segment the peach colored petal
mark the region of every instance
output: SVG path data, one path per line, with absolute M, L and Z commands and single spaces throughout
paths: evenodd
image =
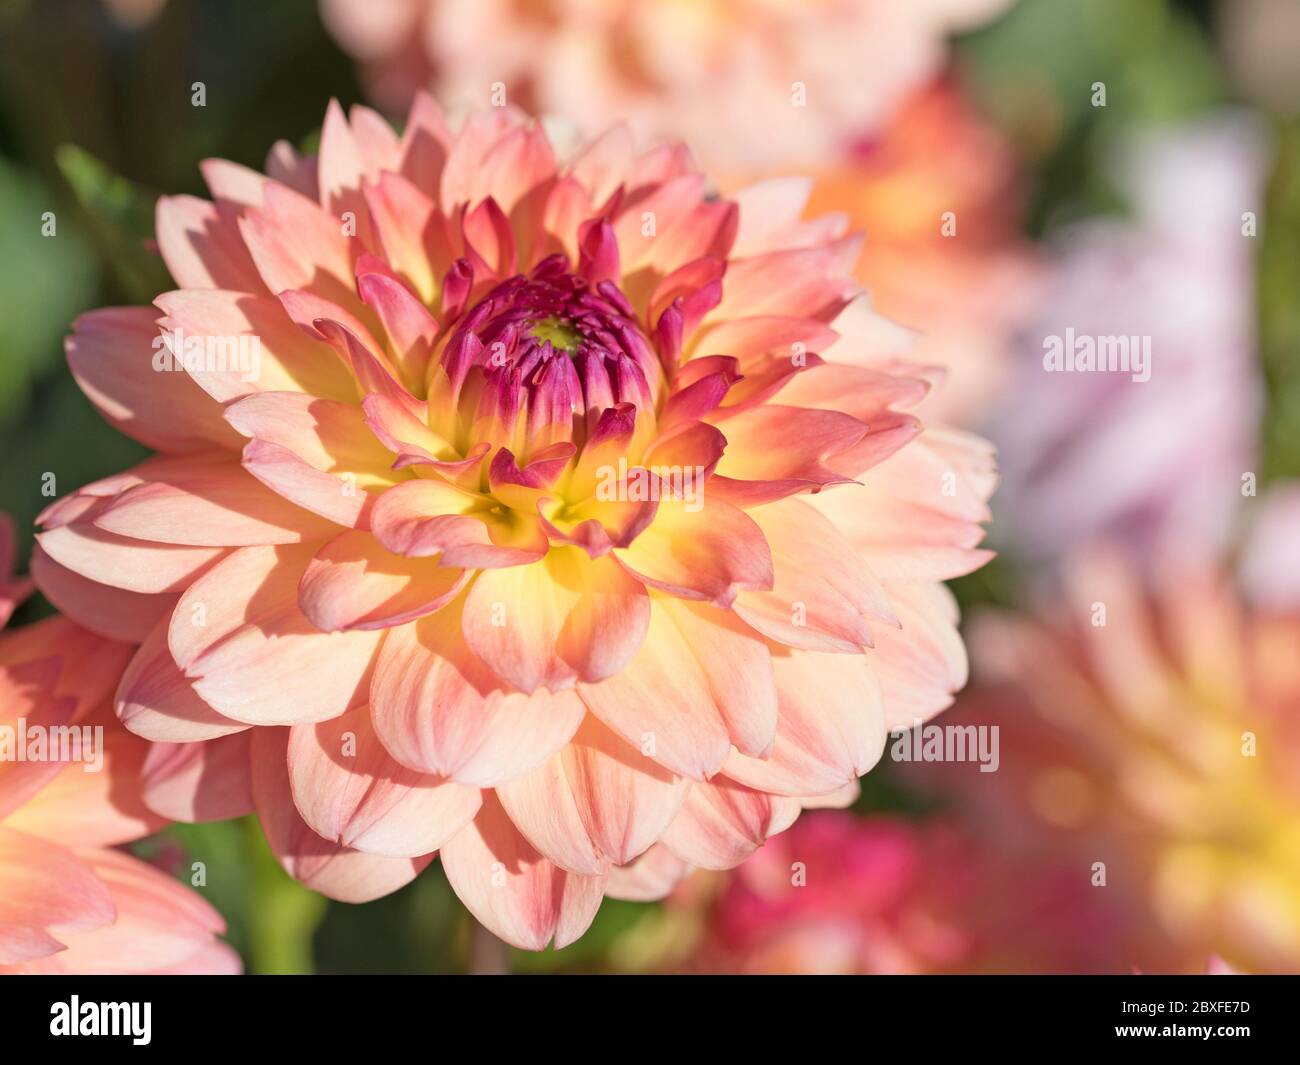
M 322 546 L 305 569 L 299 589 L 299 606 L 316 627 L 325 633 L 351 629 L 389 628 L 442 608 L 460 593 L 470 578 L 471 572 L 442 566 L 430 559 L 411 559 L 386 551 L 369 532 L 343 532 Z
M 171 618 L 169 614 L 157 622 L 148 633 L 121 675 L 115 698 L 117 716 L 129 730 L 145 739 L 162 743 L 183 743 L 212 739 L 242 731 L 249 726 L 224 717 L 202 700 L 174 661 L 167 641 Z
M 697 489 L 705 496 L 698 511 L 676 500 L 661 501 L 654 521 L 627 546 L 614 552 L 620 561 L 636 576 L 650 586 L 680 597 L 710 601 L 720 606 L 729 606 L 743 589 L 771 588 L 773 579 L 772 557 L 761 529 L 750 516 L 734 506 L 711 497 L 708 482 Z
M 486 788 L 529 772 L 565 745 L 576 731 L 586 710 L 574 694 L 539 691 L 530 696 L 507 687 L 470 651 L 461 634 L 461 606 L 459 602 L 417 621 L 387 631 L 380 651 L 371 692 L 373 723 L 381 742 L 396 759 L 407 767 Z
M 481 923 L 506 942 L 521 949 L 542 950 L 551 942 L 559 950 L 586 932 L 602 900 L 602 878 L 568 873 L 541 856 L 517 831 L 494 796 L 485 793 L 483 806 L 475 820 L 442 848 L 441 858 L 448 880 L 458 896 Z
M 239 439 L 221 421 L 219 409 L 186 372 L 155 369 L 155 356 L 168 350 L 159 346 L 159 311 L 145 306 L 99 309 L 78 317 L 64 346 L 71 372 L 89 399 L 112 425 L 139 442 L 163 452 L 193 452 L 214 448 L 234 449 Z
M 958 619 L 956 601 L 945 585 L 891 583 L 886 586 L 900 621 L 900 629 L 878 629 L 872 662 L 882 687 L 887 729 L 911 728 L 918 720 L 924 721 L 951 705 L 954 694 L 964 686 L 968 678 L 968 662 L 965 647 L 956 627 Z
M 665 610 L 680 633 L 707 682 L 714 702 L 725 720 L 731 741 L 741 753 L 760 758 L 768 754 L 774 741 L 778 714 L 775 681 L 767 643 L 730 612 L 707 605 L 662 597 L 655 600 L 655 610 Z
M 351 283 L 355 254 L 360 248 L 344 234 L 344 220 L 296 192 L 273 181 L 264 183 L 262 206 L 245 211 L 239 220 L 241 234 L 261 277 L 270 291 L 303 290 L 353 309 L 358 305 Z M 359 217 L 357 229 L 361 231 L 362 221 Z
M 223 289 L 262 293 L 265 287 L 242 241 L 233 212 L 223 211 L 214 204 L 191 196 L 160 196 L 155 210 L 155 231 L 160 253 L 177 285 L 185 289 Z
M 58 564 L 90 580 L 124 590 L 146 594 L 172 593 L 182 591 L 226 552 L 219 548 L 160 544 L 116 535 L 98 528 L 86 520 L 59 526 L 38 534 L 36 538 L 45 554 Z
M 463 623 L 465 638 L 471 650 L 499 676 L 526 693 L 544 687 L 554 691 L 569 688 L 578 680 L 599 681 L 616 673 L 635 655 L 648 627 L 650 608 L 645 588 L 609 558 L 592 559 L 576 547 L 555 547 L 540 561 L 528 565 L 483 571 L 478 575 L 466 598 Z
M 707 678 L 669 614 L 656 604 L 651 612 L 650 627 L 638 653 L 622 671 L 601 683 L 579 685 L 579 693 L 591 712 L 635 748 L 675 773 L 699 780 L 707 779 L 721 767 L 731 745 L 727 722 L 715 702 Z
M 85 578 L 53 561 L 39 545 L 34 549 L 30 562 L 31 574 L 42 593 L 57 609 L 92 632 L 110 639 L 136 642 L 142 640 L 161 618 L 169 616 L 177 601 L 175 594 L 145 594 L 110 587 Z
M 393 892 L 410 881 L 430 863 L 431 855 L 413 858 L 372 855 L 325 840 L 310 829 L 295 807 L 289 778 L 287 759 L 288 729 L 260 728 L 253 733 L 253 794 L 266 838 L 285 871 L 308 887 L 340 902 L 366 902 Z
M 149 745 L 118 726 L 107 706 L 79 722 L 84 725 L 103 727 L 102 742 L 97 741 L 103 764 L 97 770 L 92 759 L 68 763 L 34 797 L 5 818 L 5 827 L 56 840 L 68 846 L 110 846 L 137 839 L 160 827 L 165 821 L 147 808 L 140 795 L 139 776 Z
M 727 776 L 752 788 L 776 794 L 801 797 L 823 795 L 843 788 L 871 769 L 883 752 L 886 736 L 880 684 L 866 657 L 858 655 L 824 654 L 800 651 L 772 654 L 778 692 L 778 719 L 776 739 L 769 759 L 753 759 L 734 751 L 723 766 Z
M 898 623 L 886 592 L 857 551 L 820 513 L 802 500 L 789 499 L 750 511 L 771 547 L 776 580 L 770 591 L 741 591 L 733 607 L 738 615 L 754 628 L 774 640 L 806 650 L 856 652 L 872 643 L 874 630 Z M 808 543 L 817 543 L 817 551 L 809 552 Z M 868 620 L 879 620 L 882 624 L 869 627 Z
M 123 491 L 92 519 L 97 528 L 121 536 L 177 545 L 221 547 L 295 543 L 328 535 L 335 529 L 329 522 L 292 504 L 263 485 L 233 461 L 195 460 L 140 467 L 142 483 Z
M 160 295 L 154 302 L 163 314 L 158 323 L 171 337 L 178 333 L 185 338 L 248 345 L 256 338 L 257 361 L 245 369 L 217 363 L 193 368 L 186 372 L 201 389 L 220 403 L 259 391 L 301 391 L 320 398 L 353 401 L 358 397 L 355 382 L 347 367 L 324 344 L 306 336 L 287 315 L 277 298 L 223 290 L 189 289 Z M 210 416 L 220 415 L 216 407 L 209 409 Z
M 238 955 L 214 937 L 226 929 L 219 913 L 198 894 L 146 863 L 114 850 L 81 850 L 77 855 L 110 889 L 118 914 L 110 926 L 66 935 L 67 950 L 23 968 L 28 973 L 74 974 L 156 974 L 179 972 L 218 974 L 238 973 L 242 967 Z
M 610 864 L 626 864 L 651 846 L 671 821 L 685 796 L 687 781 L 668 772 L 614 735 L 594 718 L 588 717 L 571 742 L 548 762 L 526 776 L 498 785 L 496 795 L 514 824 L 543 855 L 565 870 L 586 875 L 601 875 Z
M 640 902 L 656 901 L 666 897 L 691 869 L 662 844 L 657 843 L 628 865 L 612 868 L 605 879 L 605 896 L 622 900 Z
M 465 491 L 443 481 L 430 478 L 409 481 L 389 489 L 377 500 L 371 515 L 371 525 L 377 539 L 391 551 L 415 558 L 439 557 L 444 565 L 471 568 L 487 568 L 522 565 L 539 559 L 545 553 L 546 543 L 538 528 L 536 537 L 520 536 L 504 521 L 487 521 L 481 509 L 488 501 L 486 497 Z
M 167 636 L 173 657 L 203 700 L 227 717 L 253 724 L 288 724 L 325 720 L 365 702 L 372 662 L 382 633 L 357 630 L 324 634 L 305 617 L 298 606 L 298 586 L 318 544 L 248 547 L 234 552 L 196 582 L 179 600 Z
M 693 783 L 681 809 L 662 837 L 663 845 L 686 864 L 709 869 L 729 869 L 743 862 L 771 835 L 781 832 L 797 818 L 801 808 L 798 800 L 755 790 L 721 777 L 713 781 Z
M 290 731 L 287 760 L 296 808 L 314 832 L 326 839 L 367 853 L 397 857 L 414 857 L 432 852 L 472 820 L 480 806 L 480 790 L 405 768 L 393 759 L 379 741 L 370 722 L 370 707 L 362 707 L 322 724 L 294 726 Z
M 313 398 L 302 393 L 259 392 L 227 406 L 224 417 L 252 442 L 244 448 L 243 465 L 254 477 L 285 498 L 342 525 L 365 527 L 372 494 L 397 481 L 391 469 L 391 454 L 368 432 L 362 412 L 354 405 Z
M 62 950 L 64 945 L 54 936 L 101 927 L 113 921 L 116 912 L 109 889 L 93 870 L 70 851 L 52 842 L 0 825 L 0 965 L 17 964 Z
M 144 802 L 155 812 L 172 820 L 190 823 L 224 820 L 243 816 L 253 811 L 250 757 L 251 733 L 247 731 L 203 742 L 151 744 L 141 769 Z

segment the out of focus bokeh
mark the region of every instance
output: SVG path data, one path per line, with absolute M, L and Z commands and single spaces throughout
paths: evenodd
M 71 379 L 62 351 L 73 318 L 92 307 L 148 303 L 172 285 L 152 242 L 154 204 L 160 192 L 205 195 L 198 162 L 216 156 L 259 168 L 276 140 L 312 148 L 328 100 L 369 104 L 396 121 L 417 89 L 430 89 L 449 110 L 511 102 L 544 117 L 560 144 L 623 119 L 642 137 L 684 137 L 723 193 L 786 172 L 815 179 L 809 213 L 844 212 L 868 235 L 858 274 L 876 307 L 918 337 L 911 353 L 945 379 L 937 432 L 978 432 L 997 443 L 1002 476 L 989 533 L 998 558 L 956 586 L 971 658 L 971 683 L 951 710 L 891 742 L 849 811 L 811 811 L 734 873 L 696 873 L 662 903 L 605 902 L 590 932 L 567 950 L 525 956 L 476 931 L 435 865 L 400 893 L 359 907 L 325 900 L 284 876 L 252 822 L 176 826 L 134 849 L 169 870 L 206 863 L 207 893 L 252 972 L 1109 972 L 1300 971 L 1300 118 L 1300 0 L 820 0 L 790 5 L 764 0 L 552 0 L 0 0 L 0 509 L 15 515 L 26 554 L 51 475 L 59 494 L 123 468 L 146 452 L 103 422 Z M 15 624 L 51 609 L 39 600 L 23 607 Z

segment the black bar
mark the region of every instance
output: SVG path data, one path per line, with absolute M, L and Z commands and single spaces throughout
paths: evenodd
M 254 1054 L 267 1049 L 365 1053 L 368 1063 L 400 1053 L 489 1059 L 523 1047 L 549 1053 L 616 1055 L 622 1048 L 674 1058 L 697 1058 L 706 1045 L 731 1056 L 741 1047 L 756 1045 L 770 1057 L 778 1044 L 804 1049 L 813 1059 L 845 1053 L 838 1046 L 881 1055 L 1016 1049 L 1047 1051 L 1131 1047 L 1183 1053 L 1199 1045 L 1219 1054 L 1295 1048 L 1298 977 L 871 977 L 847 978 L 629 977 L 603 976 L 473 982 L 471 977 L 319 977 L 186 978 L 26 977 L 0 983 L 4 1060 L 18 1062 L 29 1052 L 114 1050 Z M 78 1009 L 77 1031 L 116 1025 L 127 1035 L 51 1034 L 70 1022 L 74 995 Z M 125 1008 L 102 1010 L 98 1004 L 137 1004 L 134 1028 Z M 147 1043 L 136 1044 L 144 1027 L 144 1003 L 149 1003 Z

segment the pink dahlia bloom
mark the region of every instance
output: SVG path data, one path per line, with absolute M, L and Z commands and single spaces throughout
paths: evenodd
M 145 835 L 163 822 L 140 801 L 139 776 L 149 745 L 123 729 L 111 709 L 112 688 L 131 654 L 131 647 L 99 637 L 62 618 L 53 618 L 0 635 L 0 973 L 231 973 L 240 970 L 238 955 L 215 937 L 225 930 L 220 916 L 199 896 L 151 866 L 112 847 Z
M 800 3 L 766 0 L 706 3 L 695 0 L 563 0 L 542 6 L 525 0 L 322 0 L 322 16 L 339 42 L 360 62 L 376 103 L 394 112 L 405 109 L 418 88 L 430 87 L 453 108 L 487 106 L 500 85 L 510 101 L 535 113 L 564 115 L 588 135 L 625 120 L 642 136 L 683 136 L 709 167 L 753 168 L 813 165 L 842 151 L 848 139 L 883 122 L 911 89 L 930 78 L 947 59 L 947 35 L 985 22 L 1010 6 L 1010 0 L 818 0 Z
M 1096 554 L 1075 560 L 1066 591 L 1037 619 L 1012 615 L 977 617 L 971 632 L 982 681 L 945 720 L 950 725 L 1000 725 L 1001 765 L 992 774 L 954 772 L 968 767 L 943 766 L 941 776 L 999 837 L 1036 838 L 1043 853 L 1075 857 L 1079 877 L 1090 880 L 1103 862 L 1107 893 L 1125 893 L 1141 906 L 1144 924 L 1166 936 L 1181 953 L 1183 971 L 1197 971 L 1212 952 L 1251 972 L 1296 972 L 1300 966 L 1300 610 L 1246 609 L 1228 583 L 1213 571 L 1161 565 L 1142 576 L 1120 555 Z M 1137 954 L 1131 964 L 1144 971 L 1162 971 L 1169 966 Z
M 1131 972 L 1133 957 L 1169 959 L 1167 948 L 1153 955 L 1156 938 L 1138 923 L 1126 897 L 1094 890 L 1074 860 L 1020 846 L 1014 837 L 987 839 L 954 819 L 923 823 L 888 817 L 859 818 L 836 811 L 811 812 L 728 875 L 711 897 L 684 883 L 673 898 L 680 908 L 703 909 L 699 941 L 680 968 L 695 972 L 774 974 L 1037 974 Z
M 944 708 L 966 675 L 953 601 L 940 581 L 974 568 L 993 475 L 987 445 L 959 434 L 924 430 L 914 411 L 928 388 L 865 328 L 852 344 L 835 332 L 859 292 L 848 274 L 860 246 L 837 218 L 801 221 L 807 184 L 778 180 L 718 200 L 679 146 L 637 154 L 619 127 L 560 162 L 541 129 L 512 109 L 476 114 L 455 132 L 423 95 L 399 139 L 372 111 L 328 109 L 318 160 L 275 148 L 265 177 L 228 162 L 203 165 L 216 202 L 170 197 L 158 205 L 158 245 L 180 287 L 147 307 L 86 314 L 67 344 L 74 375 L 110 421 L 164 454 L 52 505 L 33 568 L 45 593 L 91 628 L 126 633 L 142 644 L 118 688 L 117 710 L 130 729 L 159 743 L 145 768 L 153 807 L 177 819 L 221 818 L 256 809 L 286 870 L 340 900 L 373 899 L 411 880 L 437 851 L 453 888 L 480 920 L 503 939 L 528 949 L 571 942 L 588 926 L 604 894 L 662 894 L 686 866 L 731 867 L 796 818 L 804 802 L 838 802 L 879 757 L 888 727 Z
M 989 423 L 1006 460 L 1002 527 L 1025 553 L 1044 558 L 1097 537 L 1116 539 L 1143 553 L 1167 549 L 1202 559 L 1216 555 L 1242 502 L 1242 476 L 1253 471 L 1260 382 L 1255 353 L 1253 259 L 1262 218 L 1263 145 L 1257 127 L 1240 117 L 1147 133 L 1119 156 L 1115 182 L 1130 200 L 1133 219 L 1090 221 L 1059 235 L 1060 254 L 1036 321 L 1028 328 L 1018 384 L 1007 395 L 1005 409 Z M 1117 337 L 1136 353 L 1146 347 L 1144 367 L 1137 370 L 1048 369 L 1049 349 L 1107 343 Z

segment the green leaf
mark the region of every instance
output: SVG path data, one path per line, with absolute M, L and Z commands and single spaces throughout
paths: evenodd
M 115 173 L 93 156 L 75 145 L 64 144 L 55 153 L 56 163 L 80 205 L 89 217 L 91 234 L 109 263 L 117 282 L 133 302 L 148 303 L 159 293 L 173 287 L 161 259 L 151 249 L 154 227 L 154 212 L 158 195 Z
M 0 260 L 0 414 L 0 423 L 11 423 L 30 401 L 34 379 L 61 365 L 61 340 L 72 317 L 90 302 L 96 281 L 96 267 L 87 247 L 71 219 L 57 211 L 55 195 L 31 175 L 0 159 L 0 246 L 5 250 Z

